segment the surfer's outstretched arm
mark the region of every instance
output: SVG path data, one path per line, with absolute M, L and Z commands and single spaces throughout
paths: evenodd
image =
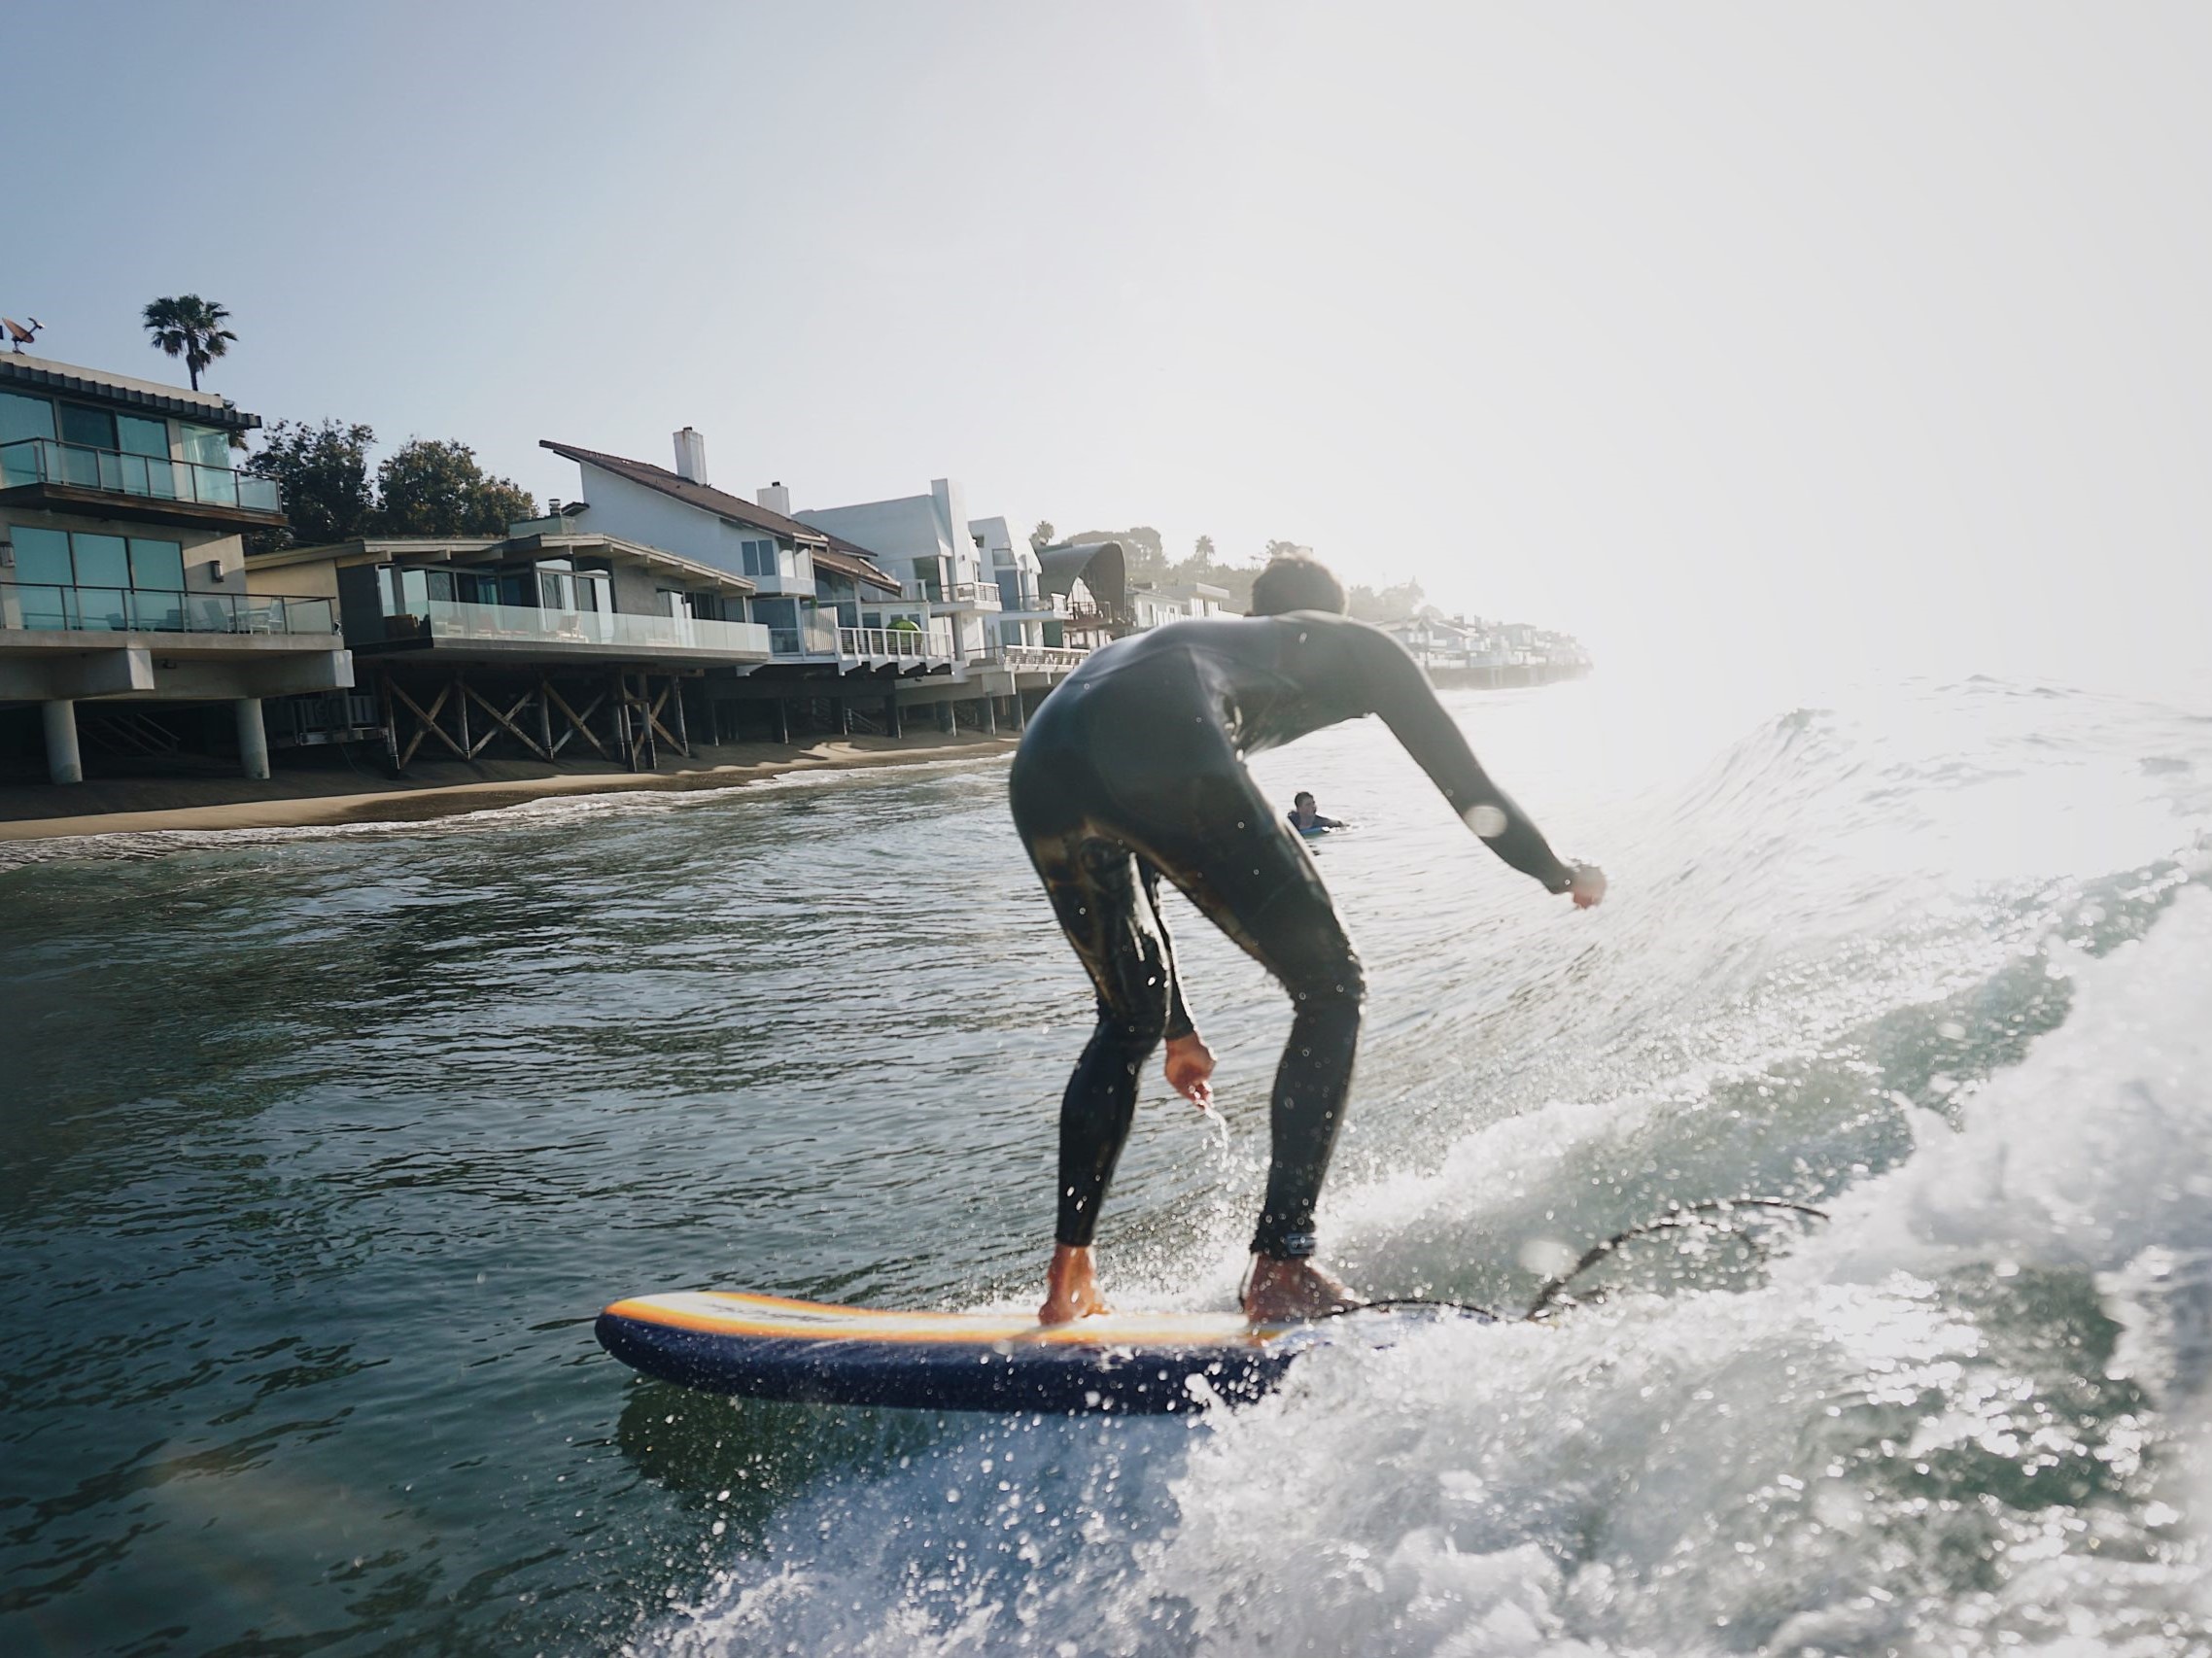
M 1500 858 L 1556 894 L 1574 891 L 1579 905 L 1594 883 L 1577 880 L 1581 867 L 1560 859 L 1528 814 L 1488 776 L 1416 662 L 1400 645 L 1377 630 L 1356 627 L 1346 631 L 1364 653 L 1371 707 L 1467 823 Z M 1603 877 L 1597 876 L 1594 890 L 1603 892 Z

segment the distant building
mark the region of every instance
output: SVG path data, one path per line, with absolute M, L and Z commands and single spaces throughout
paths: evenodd
M 1174 583 L 1129 589 L 1128 602 L 1132 629 L 1142 631 L 1186 618 L 1215 616 L 1226 613 L 1230 595 L 1227 590 L 1202 583 Z
M 1043 647 L 1062 645 L 1057 630 L 1064 625 L 1069 608 L 1066 597 L 1045 591 L 1041 559 L 1028 542 L 1016 536 L 1004 516 L 969 521 L 980 563 L 999 589 L 1001 607 L 996 626 L 1000 644 L 1012 647 Z M 1047 629 L 1053 629 L 1054 637 L 1048 638 Z
M 261 423 L 217 396 L 12 353 L 0 358 L 0 708 L 18 750 L 42 741 L 49 777 L 60 784 L 82 781 L 86 745 L 140 756 L 234 748 L 248 777 L 269 775 L 263 699 L 351 687 L 354 669 L 327 597 L 247 591 L 242 533 L 286 524 L 276 485 L 234 469 L 231 440 Z M 29 734 L 27 705 L 37 706 L 38 740 Z
M 951 633 L 956 652 L 965 659 L 985 659 L 1002 639 L 996 625 L 1005 606 L 1000 583 L 967 513 L 963 489 L 955 479 L 933 479 L 927 494 L 838 506 L 808 508 L 796 514 L 801 523 L 866 548 L 902 583 L 904 600 L 919 606 L 922 620 L 942 622 Z
M 1082 649 L 1095 648 L 1132 630 L 1134 622 L 1129 604 L 1125 552 L 1118 539 L 1054 544 L 1037 549 L 1043 592 L 1065 603 L 1046 628 L 1048 643 Z
M 1415 616 L 1384 625 L 1382 630 L 1402 644 L 1440 684 L 1503 686 L 1543 683 L 1588 673 L 1591 661 L 1573 637 L 1519 623 L 1492 624 L 1477 618 L 1447 618 L 1431 605 Z

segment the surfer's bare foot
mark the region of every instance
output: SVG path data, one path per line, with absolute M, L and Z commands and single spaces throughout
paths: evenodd
M 1306 1259 L 1282 1259 L 1256 1254 L 1242 1301 L 1247 1317 L 1256 1323 L 1281 1323 L 1313 1318 L 1352 1309 L 1365 1303 L 1331 1273 Z
M 1089 1247 L 1057 1245 L 1049 1267 L 1047 1295 L 1037 1317 L 1041 1325 L 1056 1325 L 1111 1311 L 1096 1282 L 1092 1250 Z

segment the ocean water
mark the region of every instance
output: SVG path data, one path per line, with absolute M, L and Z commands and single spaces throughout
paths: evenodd
M 1547 1324 L 1427 1329 L 1386 1350 L 1319 1353 L 1263 1404 L 1194 1421 L 1062 1421 L 774 1407 L 700 1398 L 636 1378 L 597 1351 L 590 1318 L 619 1294 L 715 1285 L 951 1308 L 1031 1300 L 1049 1240 L 1054 1111 L 1089 1010 L 1003 813 L 1004 761 L 782 781 L 724 794 L 560 802 L 428 825 L 16 846 L 0 879 L 0 1262 L 14 1301 L 0 1379 L 0 1651 L 1246 1654 L 2197 1653 L 2212 1649 L 2212 707 L 1980 679 L 1762 702 L 1599 680 L 1450 699 L 1480 753 L 1566 851 L 1604 862 L 1613 896 L 1583 915 L 1491 860 L 1372 721 L 1261 758 L 1262 779 L 1357 823 L 1317 852 L 1370 970 L 1369 1022 L 1323 1237 L 1361 1288 L 1522 1304 L 1560 1260 L 1674 1203 L 1761 1192 L 1823 1205 L 1831 1221 L 1740 1239 L 1688 1231 L 1624 1250 L 1589 1302 Z M 1180 907 L 1170 911 L 1195 1013 L 1222 1060 L 1218 1125 L 1150 1083 L 1102 1234 L 1109 1292 L 1125 1305 L 1227 1305 L 1263 1171 L 1266 1086 L 1288 1013 L 1260 973 Z

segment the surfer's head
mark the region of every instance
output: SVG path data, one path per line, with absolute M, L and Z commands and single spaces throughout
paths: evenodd
M 1301 812 L 1313 812 L 1316 809 L 1315 795 L 1306 791 L 1300 791 L 1294 797 L 1294 807 Z
M 1254 580 L 1251 613 L 1256 616 L 1277 615 L 1295 611 L 1321 611 L 1341 614 L 1347 610 L 1347 598 L 1341 583 L 1326 566 L 1306 553 L 1277 555 Z

